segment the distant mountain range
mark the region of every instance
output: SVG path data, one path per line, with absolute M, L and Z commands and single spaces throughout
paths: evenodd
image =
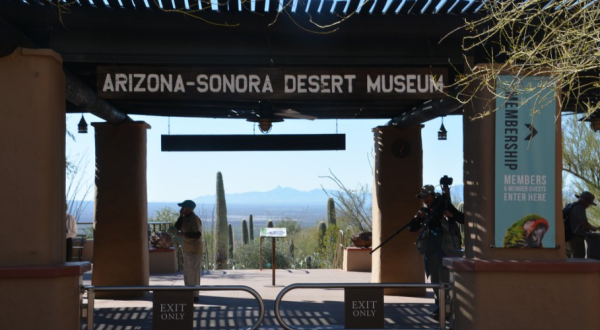
M 226 200 L 227 204 L 233 204 L 276 205 L 280 204 L 291 205 L 295 205 L 299 204 L 306 205 L 326 205 L 328 197 L 326 193 L 321 189 L 315 189 L 308 191 L 302 191 L 291 188 L 279 186 L 272 190 L 264 192 L 252 192 L 229 194 L 226 193 Z M 198 204 L 214 204 L 216 199 L 215 195 L 208 195 L 199 197 L 192 199 Z M 458 198 L 460 201 L 464 200 L 462 185 L 451 186 L 451 193 L 453 198 Z M 368 202 L 372 201 L 370 196 L 367 199 Z
M 308 191 L 302 191 L 291 188 L 279 186 L 272 190 L 264 192 L 252 192 L 228 194 L 226 193 L 225 199 L 228 204 L 267 204 L 271 205 L 276 204 L 305 204 L 316 205 L 321 204 L 326 205 L 328 197 L 326 193 L 321 189 L 315 189 Z M 200 196 L 193 199 L 197 204 L 214 204 L 216 199 L 215 195 L 207 195 L 205 196 Z
M 321 189 L 315 189 L 308 191 L 300 191 L 292 188 L 278 187 L 270 191 L 264 192 L 252 192 L 232 194 L 226 194 L 226 200 L 228 207 L 228 217 L 230 221 L 240 220 L 247 218 L 248 214 L 253 214 L 256 220 L 278 219 L 283 218 L 302 219 L 306 225 L 313 225 L 316 221 L 325 217 L 327 194 Z M 199 196 L 194 199 L 200 211 L 208 214 L 207 218 L 211 220 L 216 195 Z M 177 205 L 178 201 L 172 202 L 148 202 L 148 217 L 155 216 L 157 211 L 167 207 L 178 211 Z M 83 212 L 77 215 L 78 222 L 93 222 L 94 201 L 83 201 Z M 464 201 L 463 185 L 451 186 L 451 194 L 454 201 Z M 367 203 L 371 203 L 371 196 L 367 196 Z

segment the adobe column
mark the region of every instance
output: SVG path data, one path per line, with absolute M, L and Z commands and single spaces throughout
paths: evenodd
M 146 152 L 147 138 L 147 130 L 151 127 L 144 122 L 129 122 L 117 126 L 106 123 L 93 123 L 95 130 L 96 162 L 96 188 L 94 220 L 94 266 L 92 282 L 94 286 L 147 286 L 149 282 L 149 268 L 147 214 Z M 138 297 L 146 294 L 143 292 L 116 292 L 112 293 L 95 293 L 98 298 Z
M 2 209 L 0 239 L 2 246 L 0 253 L 0 329 L 23 329 L 72 330 L 79 329 L 79 306 L 81 273 L 90 268 L 89 263 L 65 263 L 66 253 L 65 166 L 65 79 L 60 55 L 48 49 L 31 49 L 17 48 L 13 53 L 0 59 L 0 211 Z
M 372 244 L 374 248 L 410 221 L 421 206 L 420 200 L 415 197 L 422 186 L 422 150 L 421 127 L 417 126 L 401 130 L 391 126 L 383 126 L 373 129 L 375 142 L 374 148 L 375 154 L 372 213 L 373 217 Z M 417 233 L 411 233 L 406 229 L 389 241 L 372 255 L 372 272 L 371 283 L 396 283 L 401 282 L 424 283 L 424 276 L 423 259 L 418 253 L 414 243 L 417 237 Z M 386 295 L 396 295 L 425 296 L 426 289 L 384 289 Z

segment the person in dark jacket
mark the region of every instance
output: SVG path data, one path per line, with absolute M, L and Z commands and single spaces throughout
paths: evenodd
M 447 257 L 456 256 L 457 251 L 461 250 L 461 241 L 460 230 L 458 224 L 464 224 L 464 215 L 453 206 L 450 202 L 448 196 L 437 194 L 433 185 L 424 185 L 416 197 L 422 200 L 423 206 L 414 217 L 410 224 L 409 230 L 412 232 L 421 231 L 417 245 L 419 252 L 424 258 L 424 264 L 426 276 L 430 278 L 431 283 L 449 282 L 449 274 L 448 270 L 442 267 L 442 258 Z M 434 290 L 435 301 L 437 308 L 432 312 L 431 316 L 436 319 L 439 315 L 439 301 L 438 290 Z

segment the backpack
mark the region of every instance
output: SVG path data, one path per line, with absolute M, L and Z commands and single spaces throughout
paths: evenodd
M 567 242 L 571 240 L 573 236 L 573 233 L 569 217 L 572 207 L 576 205 L 576 203 L 570 203 L 565 206 L 562 212 L 565 234 L 565 242 Z

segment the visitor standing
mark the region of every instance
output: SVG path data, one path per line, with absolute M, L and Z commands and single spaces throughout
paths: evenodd
M 200 285 L 201 266 L 202 256 L 202 242 L 201 237 L 202 227 L 200 218 L 194 212 L 196 205 L 194 201 L 187 200 L 178 204 L 181 208 L 179 217 L 174 227 L 178 230 L 177 236 L 183 239 L 184 282 L 184 284 L 189 286 Z M 194 302 L 199 302 L 199 292 L 194 290 Z
M 569 213 L 569 218 L 571 229 L 573 234 L 570 241 L 566 242 L 567 254 L 570 258 L 585 258 L 586 254 L 585 247 L 585 235 L 590 232 L 597 231 L 599 227 L 594 226 L 588 222 L 586 211 L 587 208 L 592 205 L 597 206 L 594 202 L 595 196 L 586 190 L 579 195 L 574 195 L 579 200 L 573 204 Z
M 430 278 L 431 283 L 449 283 L 449 271 L 441 265 L 444 257 L 451 257 L 455 252 L 460 250 L 461 244 L 460 231 L 457 224 L 464 224 L 464 215 L 455 208 L 449 201 L 449 196 L 436 194 L 433 185 L 424 185 L 416 197 L 422 200 L 423 206 L 414 217 L 410 224 L 410 231 L 415 232 L 421 230 L 417 244 L 419 252 L 424 258 L 424 264 L 426 276 Z M 439 317 L 439 293 L 437 289 L 434 289 L 434 297 L 437 308 L 431 313 L 431 317 L 435 318 Z

